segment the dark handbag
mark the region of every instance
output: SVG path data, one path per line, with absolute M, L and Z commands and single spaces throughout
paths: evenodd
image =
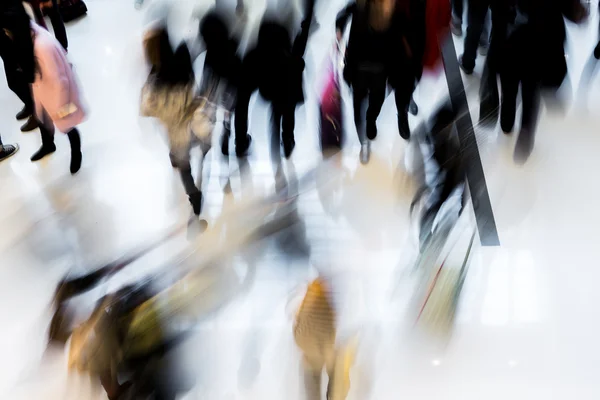
M 69 22 L 83 16 L 87 13 L 87 7 L 83 0 L 60 0 L 59 4 L 59 8 L 62 18 L 64 22 Z

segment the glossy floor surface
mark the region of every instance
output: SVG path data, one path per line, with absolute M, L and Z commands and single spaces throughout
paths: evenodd
M 600 183 L 594 176 L 600 165 L 600 116 L 575 101 L 562 115 L 542 113 L 535 149 L 527 165 L 516 167 L 511 160 L 515 137 L 475 127 L 501 244 L 497 247 L 482 247 L 476 242 L 453 333 L 445 344 L 428 338 L 413 329 L 410 276 L 406 271 L 416 247 L 408 209 L 416 188 L 409 171 L 411 148 L 398 136 L 392 95 L 384 105 L 370 164 L 358 164 L 358 139 L 350 128 L 341 168 L 318 170 L 315 180 L 301 181 L 297 224 L 277 237 L 245 248 L 243 254 L 252 253 L 256 271 L 249 289 L 230 292 L 220 308 L 202 321 L 186 352 L 198 381 L 185 399 L 304 399 L 299 356 L 291 333 L 294 309 L 301 288 L 320 271 L 331 277 L 342 336 L 359 332 L 361 340 L 348 399 L 599 399 L 600 349 L 598 345 L 598 240 Z M 139 94 L 146 75 L 140 41 L 151 0 L 139 11 L 128 0 L 88 0 L 89 16 L 68 25 L 69 53 L 89 106 L 89 119 L 81 126 L 84 160 L 81 172 L 73 177 L 68 173 L 69 149 L 66 137 L 56 136 L 58 152 L 39 163 L 30 163 L 29 156 L 41 145 L 38 131 L 22 134 L 14 117 L 21 105 L 2 79 L 0 86 L 0 128 L 4 143 L 19 143 L 20 153 L 0 165 L 0 399 L 62 399 L 103 398 L 97 394 L 82 395 L 81 381 L 67 380 L 64 359 L 46 354 L 42 365 L 51 296 L 56 283 L 68 270 L 77 275 L 121 256 L 178 225 L 186 227 L 190 209 L 175 171 L 171 168 L 160 126 L 139 116 Z M 197 245 L 200 253 L 222 248 L 236 255 L 251 224 L 242 226 L 224 218 L 274 190 L 275 183 L 269 157 L 268 110 L 262 100 L 255 99 L 250 124 L 255 141 L 247 166 L 223 159 L 217 148 L 209 153 L 204 175 L 206 232 L 190 242 L 184 232 L 136 263 L 132 274 L 179 268 L 182 253 Z M 322 0 L 316 9 L 320 28 L 310 40 L 306 56 L 306 104 L 297 110 L 296 151 L 285 165 L 287 175 L 300 177 L 319 163 L 317 97 L 333 36 L 333 20 L 344 1 Z M 569 58 L 571 90 L 575 92 L 584 63 L 595 45 L 598 19 L 594 11 L 588 26 L 569 26 Z M 419 118 L 410 118 L 413 127 L 430 112 L 434 101 L 444 95 L 444 77 L 427 77 L 415 96 L 421 108 Z M 193 34 L 197 4 L 191 0 L 174 1 L 175 38 Z M 481 59 L 473 76 L 463 77 L 475 121 L 477 116 L 476 97 L 482 66 Z M 247 263 L 236 260 L 230 285 L 241 285 L 247 270 Z M 596 80 L 590 89 L 589 109 L 600 106 Z M 248 12 L 248 24 L 255 24 L 262 6 L 254 4 Z M 466 217 L 466 234 L 476 226 L 471 212 Z

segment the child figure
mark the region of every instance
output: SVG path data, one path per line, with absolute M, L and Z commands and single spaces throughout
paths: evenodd
M 148 31 L 144 40 L 145 53 L 146 59 L 151 68 L 147 81 L 142 90 L 141 109 L 142 115 L 156 117 L 166 128 L 170 152 L 170 158 L 172 166 L 178 169 L 187 195 L 195 215 L 199 215 L 202 207 L 202 195 L 201 188 L 202 167 L 199 172 L 197 185 L 192 175 L 190 161 L 190 151 L 193 146 L 199 145 L 202 151 L 203 159 L 210 148 L 213 116 L 204 114 L 208 111 L 205 101 L 195 96 L 195 80 L 189 51 L 186 45 L 182 43 L 174 52 L 171 46 L 168 34 L 165 27 L 159 26 Z M 211 107 L 210 113 L 215 112 Z

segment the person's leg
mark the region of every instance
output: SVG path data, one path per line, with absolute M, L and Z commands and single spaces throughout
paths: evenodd
M 285 179 L 283 173 L 283 167 L 281 157 L 281 137 L 282 115 L 281 106 L 273 103 L 271 106 L 271 151 L 270 149 L 272 166 L 275 180 L 276 190 L 279 191 L 283 189 L 286 185 Z
M 489 46 L 490 39 L 491 33 L 491 22 L 492 24 L 491 15 L 491 9 L 488 8 L 484 20 L 483 27 L 479 42 L 479 46 L 480 54 L 484 56 L 487 55 L 487 50 Z
M 410 129 L 408 119 L 408 110 L 413 90 L 409 84 L 407 79 L 405 83 L 400 82 L 394 90 L 395 101 L 396 103 L 398 123 L 399 133 L 402 138 L 406 140 L 410 139 Z
M 466 73 L 472 73 L 476 63 L 477 52 L 482 34 L 485 20 L 488 9 L 486 4 L 481 5 L 481 0 L 469 0 L 468 7 L 468 21 L 467 32 L 464 45 L 464 52 L 461 58 L 461 66 Z
M 77 128 L 72 128 L 67 134 L 70 143 L 71 151 L 70 171 L 72 175 L 78 172 L 81 166 L 82 161 L 81 142 L 80 136 Z
M 516 162 L 523 163 L 527 160 L 533 149 L 540 108 L 540 89 L 536 79 L 524 79 L 522 82 L 522 120 L 521 129 L 516 144 L 514 158 Z
M 504 73 L 500 75 L 501 81 L 502 98 L 501 99 L 501 115 L 500 119 L 502 130 L 506 133 L 512 132 L 516 116 L 516 109 L 519 80 L 511 74 Z
M 52 7 L 48 11 L 48 15 L 50 18 L 55 36 L 56 38 L 66 51 L 68 48 L 68 41 L 67 37 L 66 30 L 60 11 L 59 7 L 56 0 L 52 0 Z
M 381 111 L 385 98 L 386 85 L 387 81 L 386 76 L 377 74 L 371 77 L 369 84 L 369 97 L 368 108 L 366 112 L 366 134 L 368 139 L 372 140 L 376 138 L 377 134 L 377 127 L 376 122 Z
M 462 22 L 464 11 L 464 0 L 451 0 L 452 13 L 451 26 L 452 31 L 455 35 L 460 36 L 462 35 Z
M 178 160 L 177 162 L 177 166 L 183 186 L 191 204 L 195 215 L 199 215 L 201 211 L 202 203 L 202 193 L 195 184 L 190 164 L 189 159 L 185 160 L 175 156 Z
M 41 132 L 42 145 L 38 151 L 31 156 L 31 161 L 35 162 L 56 151 L 56 147 L 54 141 L 54 126 L 53 122 L 45 110 L 42 112 L 41 119 L 39 122 L 40 134 Z
M 493 127 L 497 123 L 499 111 L 499 95 L 498 90 L 497 75 L 493 68 L 489 59 L 487 59 L 484 68 L 480 88 L 480 107 L 479 120 L 480 124 L 484 124 Z
M 284 152 L 286 159 L 290 157 L 295 147 L 295 139 L 294 135 L 295 123 L 295 104 L 287 104 L 282 112 L 282 137 Z
M 365 127 L 367 104 L 367 96 L 368 92 L 366 88 L 362 83 L 354 82 L 353 85 L 353 97 L 354 119 L 358 137 L 361 144 L 360 161 L 363 165 L 369 162 L 370 156 L 370 143 L 366 135 Z
M 36 119 L 33 115 L 34 107 L 34 103 L 30 86 L 27 82 L 23 73 L 19 71 L 17 65 L 5 62 L 5 72 L 8 86 L 19 98 L 23 102 L 24 106 L 22 110 L 16 115 L 16 119 L 23 119 L 28 118 L 28 121 L 21 127 L 21 131 L 26 132 L 36 129 L 38 125 Z

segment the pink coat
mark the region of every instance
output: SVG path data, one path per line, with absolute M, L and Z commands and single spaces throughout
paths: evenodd
M 38 67 L 32 89 L 38 119 L 44 121 L 44 110 L 61 133 L 66 133 L 84 120 L 86 116 L 76 77 L 67 59 L 63 48 L 51 34 L 34 23 L 30 23 L 35 34 L 34 41 L 34 53 Z

